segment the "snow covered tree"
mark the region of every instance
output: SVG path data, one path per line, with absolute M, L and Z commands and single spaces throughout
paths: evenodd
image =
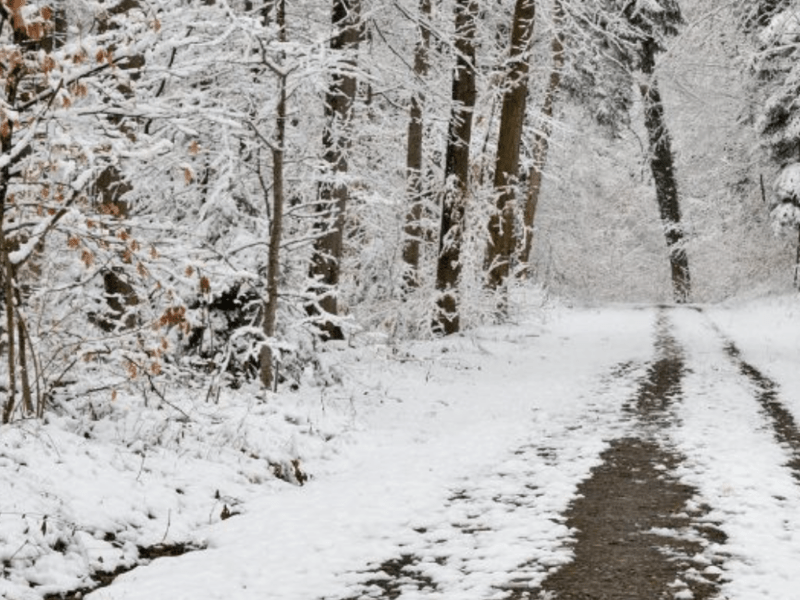
M 333 320 L 339 313 L 337 300 L 341 266 L 348 199 L 348 151 L 351 145 L 350 132 L 357 89 L 356 66 L 354 53 L 358 50 L 363 34 L 360 0 L 332 0 L 332 24 L 334 31 L 329 48 L 341 57 L 332 70 L 330 85 L 325 98 L 326 126 L 323 135 L 324 159 L 327 171 L 320 186 L 319 209 L 323 217 L 320 223 L 320 233 L 316 242 L 310 270 L 318 300 L 309 306 L 310 314 L 321 316 L 320 329 L 325 339 L 343 339 L 342 327 Z
M 403 255 L 407 270 L 404 278 L 407 286 L 413 288 L 419 286 L 420 252 L 421 238 L 423 234 L 421 223 L 423 212 L 424 193 L 423 164 L 424 109 L 425 95 L 423 90 L 412 92 L 407 138 L 407 153 L 406 164 L 409 208 L 406 215 L 405 235 Z M 432 8 L 432 0 L 420 0 L 419 9 L 419 37 L 415 46 L 413 67 L 415 76 L 423 81 L 417 83 L 423 85 L 429 69 L 431 38 L 430 19 Z
M 656 74 L 656 54 L 665 49 L 665 38 L 675 34 L 682 19 L 677 1 L 663 0 L 655 5 L 644 3 L 640 6 L 631 3 L 626 7 L 625 16 L 639 33 L 639 67 L 646 80 L 639 85 L 644 102 L 645 124 L 648 133 L 650 154 L 649 161 L 656 188 L 657 199 L 668 247 L 674 296 L 675 300 L 680 303 L 689 301 L 691 294 L 691 283 L 688 259 L 684 243 L 678 186 L 675 170 L 675 163 L 661 95 Z
M 449 123 L 445 164 L 446 189 L 443 201 L 439 237 L 439 257 L 437 263 L 437 285 L 440 295 L 437 301 L 438 311 L 435 320 L 435 328 L 446 334 L 456 333 L 460 327 L 459 315 L 458 288 L 461 271 L 461 254 L 467 197 L 469 193 L 470 149 L 472 137 L 473 110 L 476 100 L 476 49 L 475 42 L 478 6 L 475 0 L 455 0 L 455 38 L 456 64 L 453 72 L 452 95 L 452 110 Z
M 525 276 L 529 274 L 534 232 L 534 222 L 542 185 L 543 174 L 549 148 L 555 101 L 561 87 L 565 59 L 562 27 L 563 15 L 562 0 L 554 0 L 554 19 L 551 46 L 551 56 L 552 64 L 541 110 L 541 124 L 538 130 L 534 132 L 532 163 L 528 171 L 527 186 L 523 211 L 523 236 L 520 253 L 521 275 Z
M 519 174 L 520 150 L 527 106 L 530 63 L 529 48 L 534 29 L 535 0 L 517 0 L 514 11 L 507 71 L 505 78 L 494 177 L 494 187 L 496 196 L 496 212 L 492 214 L 489 223 L 490 238 L 487 255 L 488 283 L 491 288 L 497 290 L 503 286 L 510 273 L 513 254 L 517 247 L 515 231 L 515 188 Z M 500 311 L 505 313 L 505 300 L 500 300 Z
M 587 99 L 599 123 L 607 125 L 613 133 L 627 120 L 632 101 L 630 93 L 636 74 L 640 75 L 638 85 L 644 105 L 644 119 L 649 141 L 648 159 L 656 190 L 656 197 L 667 244 L 675 302 L 683 303 L 689 300 L 691 293 L 691 279 L 681 219 L 681 209 L 673 152 L 657 75 L 656 60 L 658 54 L 666 49 L 668 39 L 676 35 L 683 19 L 677 0 L 595 0 L 581 5 L 571 4 L 570 13 L 574 37 L 593 41 L 593 46 L 582 45 L 576 56 L 578 63 L 574 71 L 572 90 L 591 85 L 592 93 Z
M 800 11 L 795 4 L 784 0 L 763 0 L 742 7 L 739 17 L 741 27 L 753 44 L 750 65 L 754 80 L 752 85 L 754 125 L 768 159 L 779 171 L 773 185 L 774 194 L 771 203 L 771 216 L 775 230 L 800 230 L 800 119 L 797 100 L 800 95 L 800 68 L 797 63 L 800 56 Z M 796 287 L 800 279 L 800 233 L 798 233 L 794 280 Z
M 75 345 L 67 341 L 69 337 L 80 338 L 71 310 L 91 275 L 121 267 L 140 274 L 146 270 L 137 256 L 142 245 L 119 223 L 113 209 L 96 190 L 104 186 L 103 176 L 115 168 L 119 156 L 131 148 L 132 133 L 119 125 L 121 109 L 117 101 L 128 95 L 131 73 L 145 49 L 152 44 L 159 28 L 155 4 L 145 10 L 131 2 L 124 11 L 95 2 L 62 2 L 55 12 L 49 3 L 4 0 L 0 5 L 0 78 L 3 92 L 0 113 L 0 258 L 2 269 L 4 323 L 2 349 L 6 359 L 4 421 L 8 421 L 18 408 L 25 414 L 41 413 L 51 386 L 59 383 L 65 362 L 73 361 Z M 124 14 L 125 28 L 112 26 Z M 46 345 L 50 354 L 46 363 L 41 359 Z M 102 28 L 93 19 L 93 15 L 102 15 Z M 82 276 L 75 269 L 82 264 L 86 270 Z

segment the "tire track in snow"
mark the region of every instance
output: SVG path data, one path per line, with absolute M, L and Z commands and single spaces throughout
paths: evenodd
M 430 596 L 439 598 L 498 597 L 530 589 L 544 579 L 549 572 L 571 560 L 571 531 L 565 524 L 563 513 L 580 480 L 586 477 L 611 439 L 624 434 L 623 398 L 628 397 L 645 370 L 641 364 L 629 361 L 616 365 L 600 380 L 595 396 L 579 404 L 573 414 L 543 416 L 531 425 L 533 441 L 517 448 L 491 472 L 481 474 L 453 491 L 439 515 L 427 515 L 414 524 L 395 556 L 377 560 L 362 571 L 347 575 L 355 592 L 342 600 L 414 598 Z
M 800 488 L 791 465 L 794 455 L 791 442 L 793 431 L 792 421 L 780 421 L 783 414 L 777 394 L 777 385 L 741 359 L 731 343 L 701 311 L 693 312 L 682 310 L 672 314 L 693 371 L 687 374 L 684 385 L 687 401 L 682 404 L 675 438 L 681 451 L 687 458 L 680 470 L 681 479 L 697 487 L 701 501 L 712 506 L 708 518 L 718 523 L 728 537 L 724 550 L 724 578 L 721 589 L 724 598 L 740 600 L 796 600 L 800 586 L 800 539 L 795 533 L 800 530 Z
M 682 598 L 699 600 L 715 596 L 718 590 L 719 567 L 712 565 L 705 549 L 725 539 L 720 532 L 702 521 L 708 509 L 692 501 L 697 489 L 679 481 L 676 473 L 683 459 L 673 448 L 665 434 L 679 422 L 678 407 L 683 400 L 682 381 L 686 368 L 682 350 L 670 331 L 670 323 L 663 309 L 656 322 L 656 346 L 660 354 L 649 367 L 636 395 L 626 406 L 627 417 L 634 423 L 632 435 L 614 440 L 602 456 L 603 461 L 579 487 L 578 493 L 567 514 L 567 525 L 577 531 L 573 560 L 546 579 L 541 587 L 531 592 L 517 591 L 510 599 L 538 598 L 639 600 L 646 598 Z
M 755 367 L 743 359 L 737 346 L 731 340 L 726 340 L 724 348 L 726 353 L 738 367 L 740 371 L 754 386 L 757 400 L 772 428 L 777 441 L 786 447 L 791 454 L 791 458 L 787 461 L 786 466 L 791 469 L 794 478 L 800 485 L 800 430 L 792 414 L 781 401 L 779 395 L 779 386 Z
M 774 432 L 774 438 L 792 455 L 785 464 L 792 472 L 794 478 L 800 485 L 800 428 L 793 414 L 780 399 L 780 386 L 751 363 L 743 358 L 740 350 L 732 340 L 710 319 L 706 317 L 706 322 L 709 327 L 722 342 L 724 351 L 743 376 L 751 383 L 757 401 L 761 407 L 762 413 Z M 703 310 L 697 309 L 701 314 Z

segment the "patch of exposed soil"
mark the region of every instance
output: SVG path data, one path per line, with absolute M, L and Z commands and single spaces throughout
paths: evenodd
M 158 544 L 151 546 L 139 546 L 138 549 L 140 561 L 132 565 L 120 566 L 111 571 L 95 571 L 92 575 L 93 584 L 67 592 L 43 595 L 43 600 L 80 600 L 90 593 L 98 589 L 109 586 L 119 576 L 141 565 L 157 558 L 178 556 L 193 551 L 202 549 L 201 547 L 180 543 L 174 544 Z
M 402 554 L 399 558 L 387 560 L 365 574 L 367 578 L 362 585 L 364 591 L 357 596 L 342 600 L 359 600 L 365 598 L 378 598 L 388 600 L 394 600 L 398 598 L 405 592 L 412 590 L 419 592 L 424 590 L 435 591 L 436 587 L 432 579 L 421 573 L 417 567 L 420 561 L 418 557 L 408 554 Z
M 603 462 L 579 488 L 578 497 L 568 512 L 567 525 L 577 531 L 573 561 L 548 577 L 541 589 L 563 600 L 632 600 L 671 598 L 678 592 L 689 589 L 695 600 L 711 598 L 716 591 L 715 581 L 699 575 L 704 566 L 691 563 L 693 557 L 703 552 L 704 546 L 694 530 L 691 540 L 685 533 L 692 530 L 693 518 L 685 513 L 685 507 L 695 494 L 695 490 L 676 481 L 670 474 L 679 460 L 655 442 L 632 437 L 615 440 L 601 456 Z M 522 591 L 510 597 L 523 598 Z
M 688 515 L 687 508 L 696 494 L 696 489 L 679 482 L 673 473 L 683 459 L 664 442 L 665 433 L 675 420 L 674 404 L 681 401 L 681 382 L 684 371 L 684 362 L 680 348 L 669 332 L 669 323 L 663 311 L 657 322 L 657 359 L 648 370 L 637 395 L 626 407 L 626 412 L 637 424 L 636 435 L 615 440 L 601 456 L 602 462 L 579 487 L 578 493 L 567 514 L 567 525 L 575 530 L 574 560 L 548 577 L 538 591 L 541 597 L 554 597 L 560 600 L 650 600 L 673 598 L 677 595 L 702 600 L 716 595 L 718 567 L 708 571 L 711 575 L 701 574 L 708 566 L 708 558 L 699 558 L 710 543 L 724 543 L 724 533 L 707 524 L 697 525 L 703 514 Z M 508 598 L 531 598 L 531 591 L 516 590 Z

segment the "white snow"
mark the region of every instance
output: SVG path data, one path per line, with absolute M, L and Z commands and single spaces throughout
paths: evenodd
M 620 307 L 586 310 L 550 310 L 539 318 L 431 342 L 385 345 L 375 342 L 330 348 L 326 360 L 337 363 L 346 384 L 271 395 L 264 403 L 253 390 L 225 391 L 218 405 L 205 403 L 202 389 L 176 396 L 175 408 L 152 403 L 145 409 L 134 390 L 92 401 L 98 420 L 66 415 L 42 423 L 28 422 L 0 428 L 0 560 L 5 568 L 0 597 L 17 600 L 86 585 L 89 571 L 136 562 L 138 545 L 184 542 L 203 544 L 208 548 L 137 567 L 91 595 L 94 600 L 343 598 L 365 592 L 366 571 L 404 555 L 415 556 L 417 570 L 438 584 L 436 592 L 409 585 L 400 598 L 502 598 L 504 586 L 529 588 L 570 559 L 573 534 L 564 524 L 562 514 L 610 441 L 634 426 L 622 419 L 621 408 L 635 393 L 653 355 L 655 308 Z M 777 443 L 753 396 L 753 386 L 723 349 L 731 338 L 746 359 L 780 384 L 779 396 L 800 421 L 800 379 L 796 367 L 800 342 L 800 311 L 794 297 L 746 306 L 667 310 L 687 365 L 678 425 L 668 433 L 686 458 L 678 474 L 699 491 L 692 504 L 710 506 L 708 518 L 729 537 L 725 545 L 710 544 L 694 561 L 698 572 L 722 576 L 722 596 L 744 600 L 795 600 L 800 583 L 800 488 L 786 465 L 790 451 Z M 275 464 L 290 472 L 293 457 L 312 478 L 302 487 L 275 479 Z M 675 581 L 674 598 L 692 597 L 683 580 Z M 224 506 L 238 515 L 223 521 L 220 516 Z
M 778 201 L 784 201 L 789 200 L 796 201 L 800 196 L 800 163 L 790 163 L 781 170 L 774 184 L 774 192 Z

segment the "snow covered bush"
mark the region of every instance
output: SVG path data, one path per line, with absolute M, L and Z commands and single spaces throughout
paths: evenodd
M 776 230 L 789 229 L 795 229 L 800 226 L 800 163 L 790 163 L 781 170 L 774 184 L 774 198 L 771 210 L 771 214 Z

